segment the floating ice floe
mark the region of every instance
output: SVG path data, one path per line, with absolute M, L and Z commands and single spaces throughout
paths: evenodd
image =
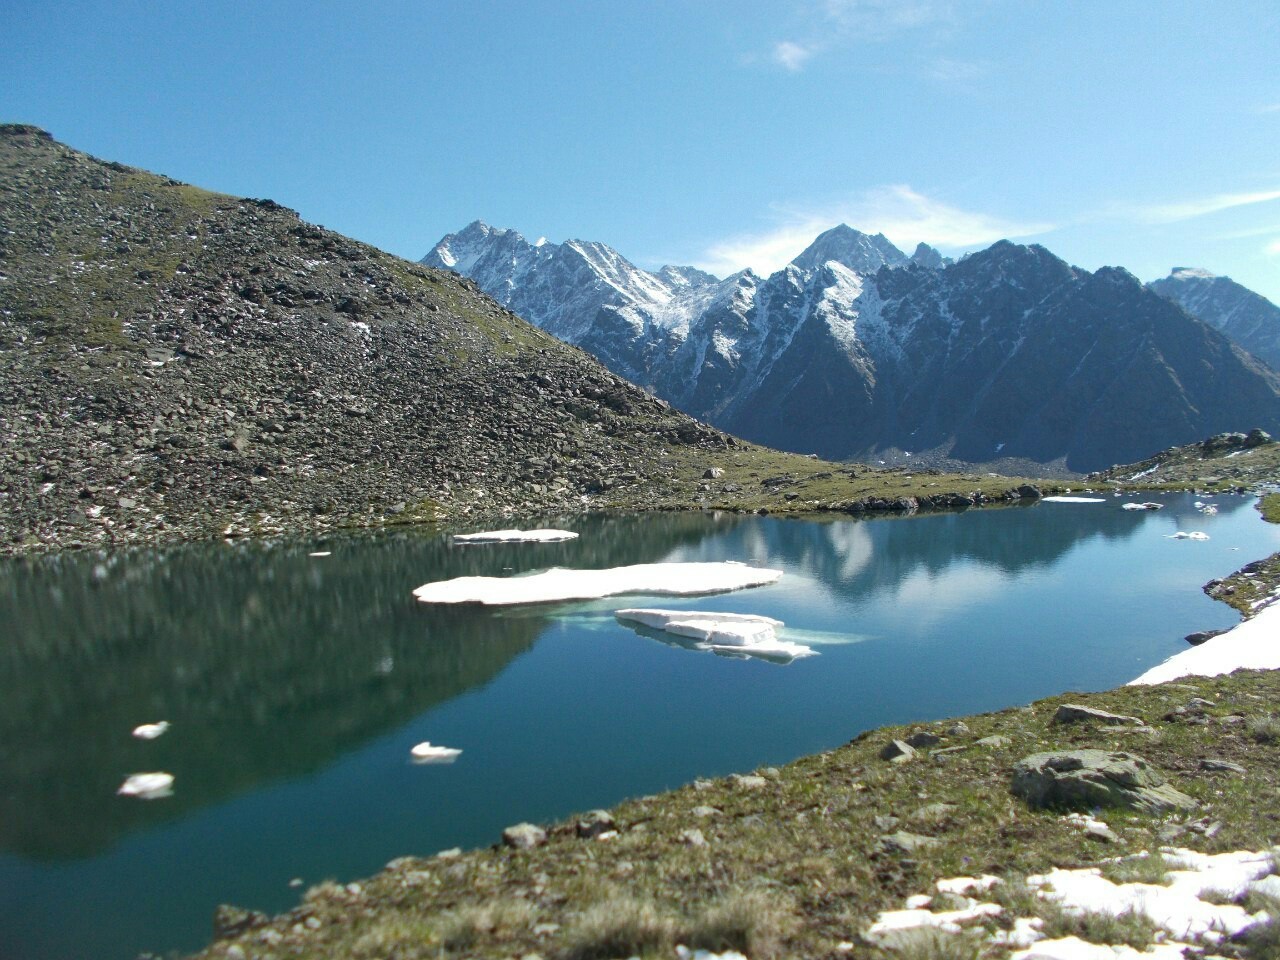
M 593 570 L 554 568 L 534 575 L 514 577 L 463 577 L 426 584 L 412 591 L 415 597 L 425 603 L 477 603 L 489 605 L 505 605 L 585 600 L 624 594 L 691 596 L 725 592 L 773 583 L 782 576 L 782 571 L 752 567 L 736 562 L 654 563 Z
M 1132 511 L 1151 511 L 1163 509 L 1164 504 L 1156 502 L 1129 502 L 1122 504 L 1122 509 Z
M 331 551 L 316 551 L 308 554 L 308 556 L 316 558 L 325 557 L 331 556 Z
M 452 763 L 461 753 L 462 749 L 434 745 L 427 740 L 412 747 L 410 752 L 412 761 L 417 764 L 443 764 Z
M 123 796 L 129 796 L 147 800 L 163 798 L 172 795 L 174 779 L 173 775 L 165 772 L 147 772 L 130 775 L 118 789 L 117 794 Z
M 636 608 L 620 610 L 614 614 L 618 620 L 640 625 L 675 637 L 692 641 L 691 647 L 734 657 L 753 657 L 786 663 L 816 653 L 811 647 L 777 638 L 775 631 L 783 622 L 769 617 L 729 613 Z
M 530 530 L 507 529 L 503 530 L 453 535 L 452 542 L 464 544 L 533 542 L 538 543 L 561 542 L 577 538 L 579 533 L 555 529 L 536 529 Z
M 1215 676 L 1232 672 L 1237 669 L 1280 669 L 1280 644 L 1276 641 L 1280 633 L 1280 603 L 1261 609 L 1253 618 L 1242 622 L 1232 629 L 1175 655 L 1131 681 L 1129 685 L 1148 685 L 1161 683 L 1186 676 Z
M 1199 531 L 1192 531 L 1190 532 L 1178 531 L 1166 537 L 1170 539 L 1202 541 L 1206 541 L 1210 539 L 1209 534 Z
M 136 727 L 132 731 L 132 736 L 138 739 L 147 740 L 153 740 L 164 734 L 170 727 L 169 721 L 158 721 L 160 722 L 142 724 Z
M 1103 498 L 1061 495 L 1053 495 L 1041 498 L 1042 502 L 1075 503 L 1105 503 L 1107 499 Z

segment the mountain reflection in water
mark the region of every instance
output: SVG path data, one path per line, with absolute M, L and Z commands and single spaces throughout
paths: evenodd
M 1215 517 L 1196 513 L 1191 496 L 1172 496 L 1158 513 L 1122 511 L 1119 504 L 1052 504 L 897 519 L 802 519 L 706 514 L 539 518 L 521 525 L 566 527 L 582 535 L 566 543 L 454 546 L 444 537 L 411 532 L 268 544 L 224 544 L 0 561 L 0 957 L 31 960 L 90 955 L 107 959 L 202 946 L 218 901 L 277 912 L 298 902 L 291 880 L 358 879 L 394 856 L 491 843 L 510 822 L 547 820 L 640 794 L 837 746 L 868 727 L 995 709 L 1070 689 L 1097 689 L 1123 682 L 1185 647 L 1183 633 L 1233 623 L 1233 611 L 1202 596 L 1200 585 L 1280 547 L 1280 529 L 1261 522 L 1246 498 L 1219 498 Z M 778 584 L 707 598 L 633 598 L 500 609 L 423 606 L 410 593 L 424 582 L 466 575 L 510 575 L 555 566 L 590 568 L 690 560 L 736 560 L 784 569 Z M 762 614 L 785 622 L 778 637 L 812 645 L 819 655 L 784 664 L 712 656 L 637 634 L 612 616 L 622 606 Z M 174 795 L 147 803 L 114 795 L 126 775 L 145 771 L 174 773 Z M 413 765 L 409 748 L 426 739 L 464 751 L 451 766 Z M 173 726 L 155 741 L 134 740 L 135 725 L 164 719 Z M 1205 543 L 1165 539 L 1178 529 L 1207 531 Z

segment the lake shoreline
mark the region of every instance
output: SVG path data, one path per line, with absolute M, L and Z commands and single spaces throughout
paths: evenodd
M 1280 697 L 1280 672 L 1243 671 L 1215 678 L 1189 677 L 1150 687 L 1123 686 L 1096 693 L 1066 693 L 991 713 L 868 730 L 844 746 L 773 768 L 709 780 L 500 838 L 489 848 L 398 859 L 366 881 L 312 887 L 297 908 L 274 918 L 226 907 L 219 912 L 219 937 L 200 958 L 275 956 L 612 956 L 602 941 L 641 955 L 668 956 L 675 941 L 712 949 L 737 949 L 749 956 L 887 956 L 867 933 L 876 917 L 945 877 L 986 873 L 1004 878 L 1003 912 L 982 922 L 992 936 L 1036 912 L 1009 892 L 1031 873 L 1130 857 L 1171 844 L 1212 853 L 1280 845 L 1279 752 L 1271 707 Z M 1008 791 L 1013 762 L 1030 753 L 1085 748 L 1138 753 L 1197 804 L 1193 812 L 1158 815 L 1094 811 L 1106 829 L 1090 832 L 1056 812 L 1030 809 Z M 1243 578 L 1270 594 L 1280 590 L 1280 562 L 1259 568 L 1255 561 L 1219 584 Z M 1055 719 L 1065 703 L 1112 714 L 1113 722 L 1063 723 Z M 716 925 L 733 908 L 743 914 L 735 925 Z M 1248 958 L 1246 945 L 1227 955 Z M 890 748 L 915 742 L 904 754 Z

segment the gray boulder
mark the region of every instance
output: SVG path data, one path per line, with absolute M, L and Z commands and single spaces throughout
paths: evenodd
M 1082 705 L 1072 704 L 1062 704 L 1058 708 L 1053 718 L 1053 723 L 1062 724 L 1093 721 L 1115 725 L 1144 725 L 1144 721 L 1136 717 L 1115 714 Z
M 535 825 L 527 823 L 522 823 L 507 828 L 503 831 L 502 838 L 504 844 L 517 849 L 530 849 L 545 843 L 547 838 L 545 831 Z
M 1127 753 L 1085 749 L 1034 754 L 1016 763 L 1013 769 L 1011 791 L 1035 808 L 1123 807 L 1154 814 L 1195 809 L 1196 801 L 1168 785 L 1163 777 L 1143 758 Z

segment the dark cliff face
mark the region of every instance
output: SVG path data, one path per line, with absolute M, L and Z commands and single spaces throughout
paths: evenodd
M 306 222 L 277 203 L 218 195 L 73 151 L 31 127 L 4 126 L 0 135 L 0 379 L 0 542 L 8 549 L 41 542 L 100 544 L 291 529 L 566 505 L 619 471 L 645 477 L 666 444 L 725 442 L 479 293 L 472 281 L 404 261 Z
M 1148 284 L 1151 290 L 1176 303 L 1190 314 L 1220 331 L 1241 347 L 1276 370 L 1280 370 L 1280 307 L 1227 277 L 1216 276 L 1195 268 L 1175 268 L 1169 277 Z

